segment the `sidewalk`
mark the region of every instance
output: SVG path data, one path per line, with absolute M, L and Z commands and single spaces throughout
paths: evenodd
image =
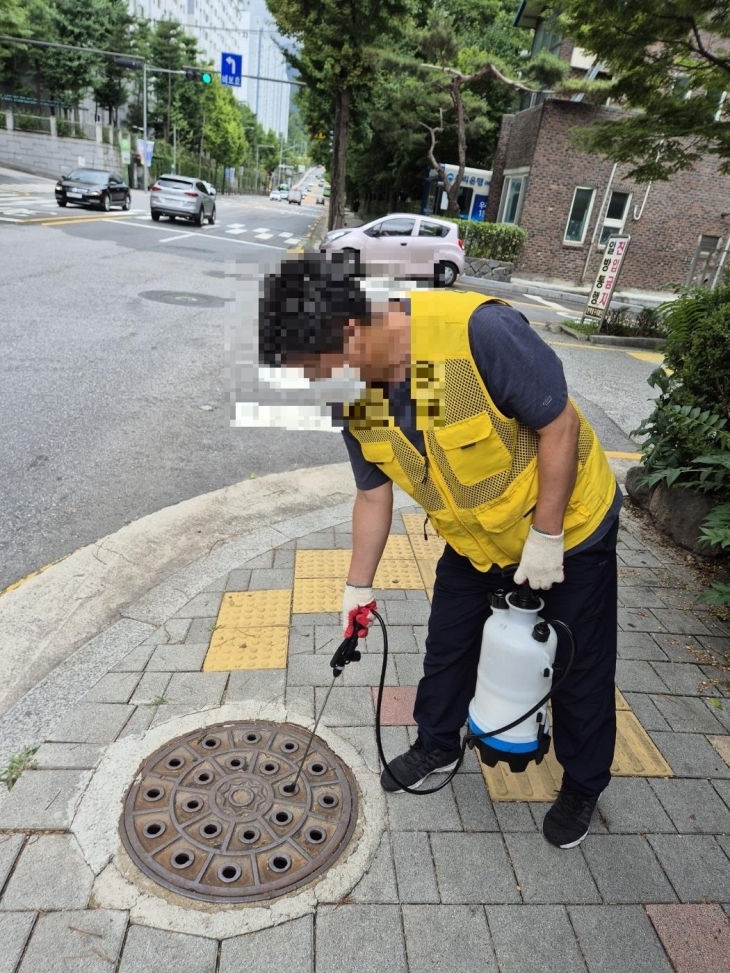
M 190 735 L 183 756 L 234 721 L 286 723 L 310 729 L 331 682 L 330 658 L 340 639 L 338 609 L 351 540 L 349 513 L 353 491 L 345 464 L 267 478 L 156 514 L 94 546 L 118 557 L 100 570 L 101 595 L 87 607 L 78 631 L 86 634 L 74 653 L 72 632 L 55 646 L 60 663 L 0 718 L 0 766 L 27 744 L 42 744 L 11 791 L 0 790 L 0 973 L 260 973 L 453 973 L 727 973 L 730 953 L 730 629 L 693 601 L 700 588 L 691 567 L 628 509 L 621 515 L 618 672 L 619 739 L 613 781 L 600 800 L 592 832 L 579 848 L 560 852 L 546 843 L 539 830 L 559 772 L 552 757 L 528 775 L 483 771 L 472 752 L 452 784 L 433 796 L 386 795 L 379 789 L 373 701 L 382 659 L 380 635 L 372 633 L 361 661 L 350 665 L 331 693 L 317 734 L 351 772 L 359 807 L 353 834 L 327 872 L 285 895 L 244 905 L 211 905 L 173 892 L 140 873 L 120 843 L 118 829 L 125 797 L 146 758 L 178 736 Z M 391 536 L 376 581 L 378 606 L 387 623 L 391 654 L 383 713 L 385 753 L 395 757 L 413 737 L 412 700 L 421 669 L 438 537 L 424 538 L 420 510 L 398 492 Z M 89 570 L 87 548 L 0 597 L 0 630 L 10 653 L 9 633 L 45 632 L 48 640 L 69 623 L 69 579 Z M 149 788 L 136 798 L 130 819 L 155 824 Z M 198 794 L 189 780 L 169 805 L 180 820 L 179 795 Z M 229 799 L 242 808 L 253 798 L 241 787 Z M 309 760 L 307 787 L 319 771 Z

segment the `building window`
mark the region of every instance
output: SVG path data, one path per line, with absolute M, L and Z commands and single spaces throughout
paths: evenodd
M 564 243 L 580 244 L 584 242 L 592 208 L 595 190 L 590 188 L 577 187 L 574 192 L 573 200 L 564 235 Z
M 604 246 L 610 236 L 622 233 L 625 223 L 631 198 L 631 194 L 619 192 L 612 192 L 608 208 L 604 219 L 600 237 L 598 243 L 600 247 Z
M 520 217 L 525 195 L 528 175 L 526 170 L 509 172 L 505 170 L 503 187 L 498 218 L 498 222 L 510 224 L 518 224 Z
M 558 57 L 563 38 L 556 18 L 551 18 L 548 20 L 541 20 L 535 31 L 531 53 L 531 58 L 544 51 L 546 51 Z

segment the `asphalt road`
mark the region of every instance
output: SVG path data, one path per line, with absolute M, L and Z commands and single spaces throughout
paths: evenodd
M 0 170 L 0 347 L 0 492 L 0 590 L 34 570 L 145 515 L 188 498 L 254 476 L 345 460 L 346 452 L 338 434 L 268 428 L 232 428 L 231 360 L 247 352 L 237 344 L 239 319 L 256 313 L 261 275 L 288 252 L 297 251 L 322 210 L 311 197 L 300 207 L 256 198 L 219 198 L 217 225 L 200 228 L 150 220 L 145 195 L 135 192 L 132 212 L 107 215 L 54 206 L 51 182 Z M 600 349 L 540 330 L 565 363 L 570 387 L 609 450 L 634 450 L 627 434 L 646 412 L 647 376 L 656 365 L 621 351 Z M 571 310 L 524 297 L 516 304 L 538 326 Z

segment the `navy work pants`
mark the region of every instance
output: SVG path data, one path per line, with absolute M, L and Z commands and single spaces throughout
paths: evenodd
M 570 783 L 587 794 L 599 794 L 609 783 L 615 743 L 616 726 L 614 684 L 617 646 L 617 580 L 616 553 L 618 521 L 602 539 L 581 552 L 564 557 L 565 580 L 548 591 L 538 592 L 545 602 L 542 617 L 560 619 L 572 629 L 577 648 L 576 660 L 567 678 L 552 699 L 553 734 L 556 756 Z M 457 747 L 475 689 L 483 626 L 490 614 L 490 593 L 498 589 L 515 590 L 514 582 L 497 570 L 481 573 L 448 545 L 438 563 L 424 662 L 424 675 L 419 684 L 414 711 L 421 741 L 426 750 Z M 566 635 L 558 629 L 557 663 L 565 665 L 569 658 L 570 646 Z

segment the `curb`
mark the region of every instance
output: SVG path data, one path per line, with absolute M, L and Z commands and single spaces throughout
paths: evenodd
M 557 325 L 558 330 L 573 337 L 578 340 L 592 343 L 590 344 L 627 348 L 655 349 L 663 346 L 666 339 L 660 338 L 605 335 L 597 334 L 586 334 L 561 323 Z
M 484 284 L 493 285 L 495 290 L 501 289 L 510 294 L 514 293 L 537 296 L 558 302 L 584 305 L 589 292 L 566 291 L 513 278 L 510 282 L 500 281 L 485 281 L 480 278 L 462 276 L 459 280 L 467 284 L 479 282 Z M 612 300 L 611 307 L 618 309 L 624 308 L 636 312 L 645 307 L 656 307 L 664 302 L 664 298 L 651 298 L 641 299 L 626 297 Z

